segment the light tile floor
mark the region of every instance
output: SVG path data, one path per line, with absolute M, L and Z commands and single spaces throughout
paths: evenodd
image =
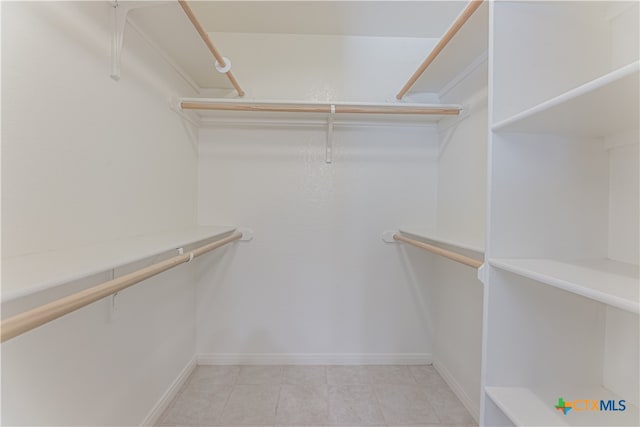
M 476 426 L 475 421 L 432 366 L 198 366 L 159 420 L 158 426 L 406 426 Z

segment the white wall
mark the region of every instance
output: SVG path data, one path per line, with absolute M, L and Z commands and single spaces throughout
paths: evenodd
M 477 279 L 477 270 L 434 255 L 433 268 L 430 273 L 433 299 L 431 307 L 434 332 L 434 364 L 476 420 L 479 418 L 481 393 L 481 361 L 483 305 L 483 284 Z M 465 255 L 478 259 L 482 255 L 470 252 Z M 457 247 L 448 249 L 460 251 Z
M 192 95 L 189 88 L 129 27 L 126 34 L 121 82 L 109 78 L 110 10 L 107 2 L 2 2 L 2 247 L 4 256 L 82 245 L 196 224 L 196 153 L 176 115 L 167 108 L 167 100 L 174 94 Z M 119 317 L 109 320 L 106 299 L 2 344 L 2 424 L 7 425 L 138 425 L 195 354 L 195 297 L 193 272 L 185 266 L 118 294 Z M 82 287 L 110 278 L 105 275 L 86 279 Z
M 606 139 L 611 144 L 616 144 L 609 151 L 609 209 L 608 258 L 618 261 L 634 264 L 638 264 L 640 257 L 638 237 L 640 233 L 638 217 L 640 217 L 639 209 L 640 203 L 639 197 L 640 193 L 639 174 L 639 151 L 637 131 Z
M 439 125 L 440 149 L 438 176 L 437 232 L 439 237 L 478 248 L 484 248 L 487 186 L 487 64 L 485 61 L 446 93 L 441 95 L 441 101 L 447 103 L 459 103 L 467 107 L 462 117 L 454 124 L 443 122 Z M 434 255 L 434 267 L 429 276 L 433 282 L 433 304 L 430 308 L 433 316 L 435 364 L 473 416 L 478 420 L 481 394 L 481 360 L 482 336 L 483 284 L 477 279 L 477 270 Z M 466 255 L 482 260 L 482 254 L 470 252 Z M 451 250 L 460 251 L 459 247 Z
M 109 77 L 110 43 L 110 8 L 106 2 L 37 2 L 33 4 L 3 3 L 2 40 L 2 139 L 3 175 L 2 198 L 3 257 L 37 251 L 82 245 L 162 230 L 174 229 L 195 223 L 196 192 L 193 184 L 196 179 L 195 167 L 197 155 L 186 136 L 180 120 L 167 106 L 172 94 L 190 94 L 192 89 L 181 81 L 129 26 L 126 31 L 121 82 L 115 82 Z
M 325 129 L 282 124 L 266 127 L 221 127 L 201 131 L 199 173 L 199 221 L 202 225 L 220 223 L 243 224 L 254 229 L 255 235 L 251 245 L 239 246 L 224 268 L 209 271 L 198 284 L 198 353 L 207 355 L 209 361 L 275 361 L 280 363 L 373 361 L 382 362 L 422 360 L 432 349 L 427 315 L 421 289 L 425 284 L 416 280 L 402 253 L 401 245 L 386 245 L 381 240 L 381 233 L 407 223 L 421 223 L 433 229 L 435 220 L 437 142 L 434 127 L 336 127 L 333 164 L 324 163 Z
M 487 64 L 486 61 L 447 93 L 441 96 L 441 102 L 464 105 L 465 110 L 460 118 L 454 118 L 454 124 L 443 120 L 439 125 L 440 148 L 438 178 L 438 203 L 437 226 L 438 236 L 452 241 L 464 243 L 472 247 L 484 248 L 487 189 L 487 140 L 488 136 L 487 99 Z

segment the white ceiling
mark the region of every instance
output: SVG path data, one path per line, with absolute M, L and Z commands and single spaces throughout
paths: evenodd
M 342 35 L 361 36 L 408 37 L 437 38 L 441 37 L 468 2 L 464 0 L 458 1 L 447 1 L 191 1 L 190 5 L 207 32 L 264 33 Z

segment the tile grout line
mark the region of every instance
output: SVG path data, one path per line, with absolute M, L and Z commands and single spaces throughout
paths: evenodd
M 386 427 L 389 427 L 389 423 L 385 415 L 376 390 L 376 385 L 375 385 L 370 377 L 369 372 L 368 374 L 368 378 L 370 382 L 370 386 L 372 390 L 374 397 L 379 409 Z
M 222 419 L 228 404 L 230 400 L 231 396 L 235 390 L 239 376 L 240 372 L 240 368 L 238 366 L 238 371 L 233 384 L 231 384 L 231 390 L 225 401 L 225 403 L 221 411 L 219 419 L 219 425 L 222 425 Z
M 442 426 L 442 421 L 435 407 L 432 403 L 428 396 L 427 395 L 427 400 L 430 407 L 433 409 L 435 417 L 438 419 L 438 424 Z M 419 379 L 417 377 L 413 372 L 413 371 L 410 366 L 409 370 L 414 379 L 419 386 L 424 387 L 425 387 L 425 385 L 420 383 Z M 414 365 L 417 366 L 430 366 L 433 368 L 437 375 L 439 375 L 435 369 L 432 364 L 430 365 Z

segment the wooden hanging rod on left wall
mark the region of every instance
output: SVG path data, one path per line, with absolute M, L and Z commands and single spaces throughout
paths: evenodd
M 192 250 L 188 253 L 178 255 L 125 275 L 39 306 L 3 320 L 0 323 L 0 341 L 3 342 L 29 331 L 108 296 L 118 292 L 179 265 L 189 262 L 195 258 L 243 237 L 242 232 L 236 231 L 230 235 Z
M 216 60 L 219 67 L 223 68 L 227 66 L 226 62 L 224 58 L 212 42 L 207 33 L 198 20 L 186 0 L 177 0 L 198 33 Z M 244 96 L 245 94 L 244 90 L 240 87 L 239 83 L 230 70 L 225 72 L 226 75 L 237 92 L 240 97 Z
M 229 111 L 287 112 L 294 113 L 322 113 L 329 114 L 333 112 L 337 114 L 344 113 L 377 114 L 416 115 L 459 115 L 461 107 L 453 105 L 371 105 L 347 104 L 315 103 L 261 102 L 252 103 L 246 102 L 227 102 L 220 100 L 205 100 L 185 99 L 180 102 L 180 108 L 184 110 L 206 110 Z

